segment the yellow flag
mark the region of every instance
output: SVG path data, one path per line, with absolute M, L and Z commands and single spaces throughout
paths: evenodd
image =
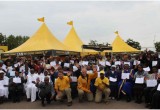
M 36 19 L 41 22 L 44 22 L 45 18 L 43 17 L 41 18 Z
M 115 34 L 119 34 L 117 30 L 115 33 L 114 31 Z
M 69 25 L 72 25 L 73 27 L 73 21 L 71 21 L 66 23 Z

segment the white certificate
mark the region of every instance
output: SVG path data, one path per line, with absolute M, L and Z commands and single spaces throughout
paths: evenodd
M 84 65 L 88 65 L 88 61 L 83 61 L 82 63 L 83 67 Z
M 56 77 L 54 81 L 56 84 L 57 79 Z
M 68 67 L 69 69 L 70 64 L 68 63 L 64 63 L 64 67 Z
M 56 67 L 56 63 L 57 62 L 54 61 L 50 62 L 50 65 L 54 67 L 55 65 Z
M 99 71 L 99 67 L 100 66 L 96 65 L 97 67 L 97 71 Z
M 15 71 L 10 71 L 10 76 L 15 76 Z
M 122 73 L 122 74 L 121 78 L 124 79 L 129 79 L 129 77 L 130 73 Z
M 46 64 L 46 69 L 51 69 L 51 65 L 50 64 Z
M 18 64 L 14 64 L 14 67 L 18 67 Z
M 70 60 L 70 63 L 73 64 L 74 64 L 74 60 Z
M 160 54 L 158 56 L 160 59 Z
M 98 72 L 98 77 L 100 77 L 100 72 Z
M 157 88 L 158 91 L 160 91 L 160 83 Z
M 124 62 L 124 64 L 128 64 L 130 67 L 130 62 Z
M 92 74 L 93 72 L 94 71 L 91 70 L 87 71 L 87 74 Z
M 77 71 L 79 69 L 75 66 L 73 66 L 73 72 Z
M 105 62 L 103 61 L 99 61 L 99 65 L 100 64 L 103 66 L 105 66 Z
M 158 73 L 160 73 L 160 69 L 158 69 Z
M 59 65 L 61 65 L 61 62 L 59 62 Z
M 117 78 L 109 77 L 109 80 L 112 82 L 116 82 L 117 80 Z
M 152 66 L 156 66 L 158 62 L 156 61 L 152 61 Z
M 13 78 L 13 82 L 16 83 L 21 83 L 21 78 Z
M 148 72 L 150 71 L 150 67 L 147 67 L 142 69 L 145 71 Z
M 83 62 L 81 61 L 80 61 L 79 64 L 81 67 Z
M 106 61 L 106 65 L 109 66 L 111 66 L 110 62 Z
M 147 87 L 155 87 L 157 84 L 157 80 L 147 80 Z
M 77 82 L 77 77 L 75 76 L 71 76 L 72 82 Z
M 143 84 L 144 82 L 144 77 L 140 78 L 136 78 L 135 83 L 138 84 Z
M 139 65 L 140 63 L 140 61 L 134 60 L 133 66 L 134 65 Z
M 116 65 L 121 65 L 121 62 L 120 61 L 116 61 L 115 64 Z

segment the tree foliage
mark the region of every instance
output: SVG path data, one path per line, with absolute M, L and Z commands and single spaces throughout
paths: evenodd
M 155 42 L 157 43 L 154 43 L 156 51 L 159 52 L 160 52 L 160 42 Z
M 109 46 L 111 44 L 107 43 L 102 42 L 104 43 L 98 43 L 97 40 L 90 40 L 90 43 L 89 41 L 88 45 L 92 45 L 97 46 L 97 45 L 102 46 Z
M 19 36 L 9 35 L 7 38 L 5 34 L 4 36 L 1 32 L 0 34 L 0 45 L 8 46 L 9 51 L 10 50 L 17 47 L 22 44 L 27 40 L 30 38 L 27 36 Z
M 141 50 L 141 46 L 139 42 L 133 40 L 133 39 L 129 39 L 125 42 L 132 47 L 137 49 L 140 50 Z

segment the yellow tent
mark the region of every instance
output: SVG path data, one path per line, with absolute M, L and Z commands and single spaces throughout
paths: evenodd
M 115 39 L 112 44 L 112 51 L 105 51 L 108 52 L 115 52 L 113 53 L 118 52 L 140 52 L 140 50 L 138 50 L 130 46 L 126 43 L 125 42 L 119 35 L 118 33 Z
M 98 54 L 98 52 L 94 50 L 87 49 L 83 49 L 82 51 L 82 45 L 84 44 L 78 36 L 74 28 L 74 26 L 72 26 L 71 30 L 69 32 L 63 42 L 63 43 L 73 51 L 77 52 L 81 52 L 81 56 L 83 53 L 83 55 L 92 54 Z
M 71 50 L 68 48 L 62 43 L 57 39 L 56 38 L 50 31 L 45 23 L 43 23 L 36 33 L 31 37 L 24 43 L 18 47 L 9 51 L 5 52 L 6 53 L 11 53 L 26 52 L 35 51 L 50 50 Z

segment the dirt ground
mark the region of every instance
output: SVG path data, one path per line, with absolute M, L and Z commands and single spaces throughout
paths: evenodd
M 111 101 L 107 104 L 106 104 L 102 102 L 103 103 L 88 102 L 86 101 L 82 103 L 79 103 L 77 98 L 73 100 L 73 105 L 68 107 L 66 101 L 64 102 L 58 102 L 52 101 L 50 105 L 46 104 L 46 106 L 44 107 L 41 106 L 41 104 L 40 100 L 38 100 L 34 102 L 30 103 L 32 102 L 26 102 L 28 101 L 24 100 L 18 103 L 6 102 L 2 104 L 0 104 L 0 109 L 146 109 L 144 103 L 138 104 L 135 103 L 133 99 L 131 102 L 127 102 L 124 100 L 117 101 L 115 100 L 109 100 Z

